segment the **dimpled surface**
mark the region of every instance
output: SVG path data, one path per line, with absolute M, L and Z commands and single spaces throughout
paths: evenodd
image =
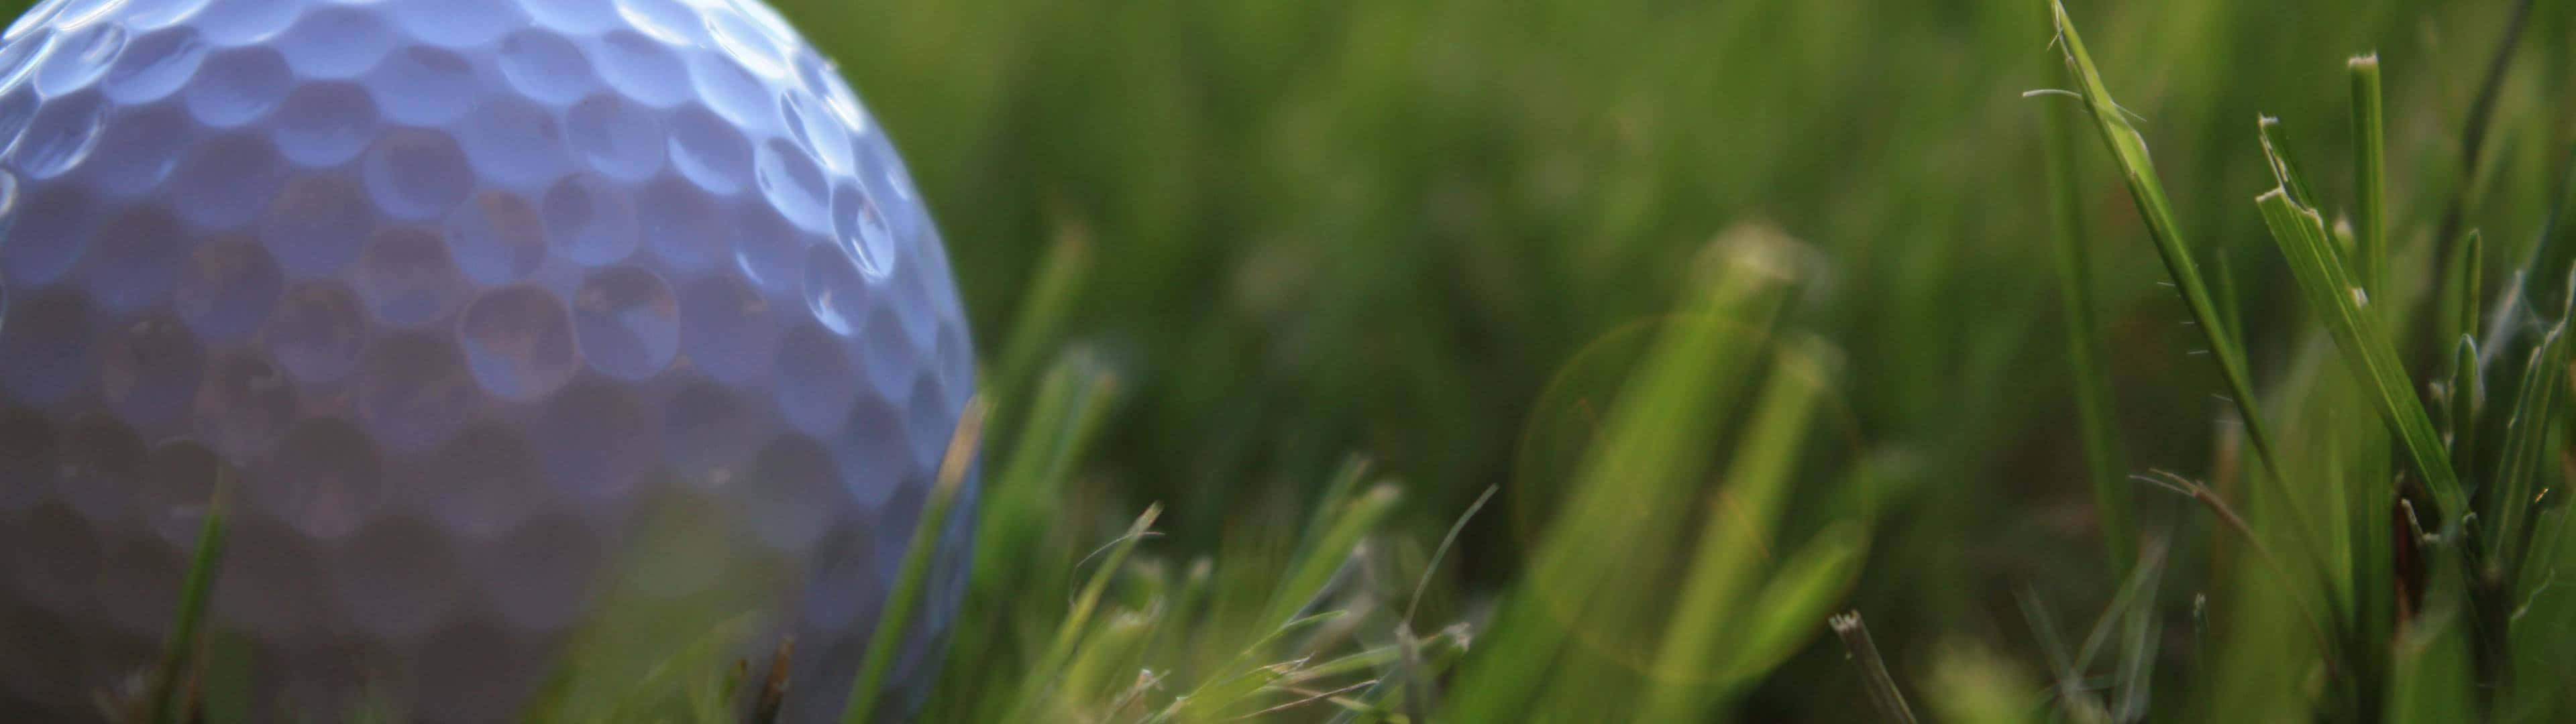
M 782 571 L 756 598 L 772 626 L 743 644 L 748 653 L 796 637 L 789 719 L 826 720 L 840 707 L 972 384 L 972 349 L 942 245 L 900 162 L 834 68 L 758 0 L 46 0 L 0 39 L 0 720 L 94 717 L 94 694 L 123 690 L 156 659 L 216 479 L 229 476 L 230 539 L 209 614 L 216 631 L 247 643 L 260 706 L 323 716 L 369 692 L 426 721 L 486 721 L 523 707 L 577 629 L 601 611 L 610 569 L 654 510 L 676 510 L 726 543 L 716 569 Z M 918 701 L 961 592 L 972 479 L 940 549 L 931 592 L 893 677 L 891 707 Z

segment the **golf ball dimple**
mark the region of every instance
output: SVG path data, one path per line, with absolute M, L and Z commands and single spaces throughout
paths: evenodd
M 795 638 L 786 720 L 837 718 L 974 382 L 971 344 L 943 247 L 897 156 L 828 61 L 757 0 L 46 0 L 0 34 L 0 721 L 95 718 L 99 693 L 125 690 L 152 666 L 174 620 L 199 525 L 217 504 L 229 513 L 227 547 L 208 612 L 212 634 L 240 642 L 262 717 L 337 716 L 363 703 L 387 703 L 422 721 L 488 721 L 518 714 L 623 584 L 616 578 L 671 510 L 700 538 L 642 590 L 658 596 L 753 580 L 741 599 L 762 624 L 737 645 L 759 667 L 781 639 Z M 897 712 L 920 700 L 960 597 L 976 492 L 971 474 L 935 554 L 932 583 L 882 699 Z

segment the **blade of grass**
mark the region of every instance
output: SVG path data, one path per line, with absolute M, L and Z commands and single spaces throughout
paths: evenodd
M 2559 308 L 2539 308 L 2546 322 L 2566 319 L 2565 299 L 2571 291 L 2571 274 L 2576 274 L 2576 148 L 2572 148 L 2563 163 L 2559 181 L 2559 198 L 2550 212 L 2543 232 L 2524 271 L 2525 296 L 2527 303 L 2538 305 L 2554 305 Z
M 1437 680 L 1426 671 L 1420 652 L 1420 642 L 1412 627 L 1426 589 L 1463 529 L 1500 489 L 1498 485 L 1488 487 L 1450 527 L 1424 567 L 1401 618 L 1397 623 L 1395 635 L 1405 656 L 1401 657 L 1397 683 L 1409 684 L 1412 689 L 1404 698 L 1402 703 L 1407 716 L 1414 721 L 1428 721 L 1428 703 L 1438 697 Z
M 1228 710 L 1245 699 L 1302 673 L 1311 657 L 1310 653 L 1284 662 L 1258 666 L 1238 673 L 1211 678 L 1177 698 L 1163 712 L 1147 721 L 1177 720 L 1186 721 L 1206 721 Z M 1270 650 L 1270 645 L 1292 633 L 1340 619 L 1348 614 L 1343 611 L 1328 611 L 1289 620 L 1268 631 L 1262 638 L 1241 650 L 1217 670 L 1222 671 L 1232 669 L 1258 653 Z
M 2449 444 L 2457 459 L 2465 461 L 2478 460 L 2483 453 L 2478 421 L 2485 391 L 2478 359 L 2478 347 L 2475 336 L 2464 334 L 2459 337 L 2453 353 L 2453 371 L 2448 387 L 2451 440 Z
M 2335 261 L 2321 218 L 2313 210 L 2296 206 L 2280 188 L 2259 196 L 2256 201 L 2305 298 L 2323 319 L 2343 352 L 2343 358 L 2362 379 L 2382 419 L 2399 438 L 2411 461 L 2448 521 L 2470 510 L 2446 451 L 2433 426 L 2376 314 L 2363 314 L 2368 293 L 2354 284 L 2343 265 Z
M 2345 697 L 2346 714 L 2375 719 L 2380 679 L 2387 667 L 2382 656 L 2393 616 L 2387 565 L 2392 555 L 2385 526 L 2377 523 L 2396 494 L 2385 453 L 2390 443 L 2379 429 L 2352 430 L 2350 441 L 2329 435 L 2325 443 L 2346 452 L 2326 452 L 2327 472 L 2315 494 L 2327 499 L 2332 516 L 2319 519 L 2327 535 L 2309 548 L 2322 557 L 2328 610 L 2344 641 L 2337 649 L 2350 659 L 2343 668 L 2350 678 L 2337 682 Z M 2349 315 L 2378 329 L 2387 362 L 2398 365 L 2393 338 L 2385 329 L 2392 316 L 2370 303 L 2370 288 L 2360 281 L 2372 267 L 2365 244 L 2351 224 L 2339 222 L 2328 232 L 2315 208 L 2321 205 L 2294 154 L 2283 123 L 2275 117 L 2258 117 L 2259 144 L 2290 207 L 2302 210 L 2318 243 L 2311 248 L 2340 275 L 2332 284 L 2344 284 L 2343 308 L 2314 305 L 2342 357 L 2354 355 L 2353 337 L 2339 332 Z M 2385 380 L 2372 377 L 2366 365 L 2347 363 L 2355 392 L 2340 392 L 2328 404 L 2337 404 L 2356 392 L 2374 399 L 2386 396 Z M 2436 451 L 2445 452 L 2427 412 L 2422 426 Z M 2420 409 L 2423 401 L 2411 395 L 2411 381 L 2398 366 L 2404 396 Z M 2396 418 L 2381 414 L 2392 429 L 2400 425 Z M 2294 260 L 2294 273 L 2309 273 Z M 2440 464 L 2456 477 L 2447 458 Z M 2301 507 L 2295 498 L 2289 502 L 2294 511 Z
M 2132 571 L 2092 627 L 2072 660 L 2075 672 L 2091 669 L 2105 647 L 2109 645 L 2117 627 L 2140 609 L 2153 611 L 2155 590 L 2161 581 L 2168 548 L 2161 538 L 2143 552 L 2140 566 Z
M 1401 498 L 1399 490 L 1392 485 L 1380 485 L 1349 500 L 1318 532 L 1310 547 L 1289 570 L 1259 621 L 1263 631 L 1273 629 L 1308 609 L 1363 537 L 1375 529 Z
M 2078 721 L 2092 721 L 2107 715 L 2084 683 L 2084 676 L 2063 639 L 2056 617 L 2046 603 L 2032 590 L 2023 588 L 2015 590 L 2015 600 L 2033 634 L 2034 641 L 2046 660 L 2052 695 L 2061 712 L 2066 718 Z
M 2300 161 L 2295 145 L 2290 142 L 2286 127 L 2278 117 L 2258 116 L 2258 137 L 2274 175 L 2288 192 L 2294 203 L 2311 208 L 2323 208 L 2327 206 L 2307 182 L 2306 165 Z
M 151 721 L 161 724 L 180 724 L 189 720 L 191 704 L 186 693 L 196 676 L 192 673 L 194 658 L 200 647 L 198 630 L 203 622 L 212 586 L 223 556 L 226 532 L 225 513 L 222 499 L 224 486 L 219 480 L 215 495 L 207 505 L 197 538 L 194 556 L 183 587 L 178 611 L 154 680 Z
M 2049 104 L 2044 114 L 2048 134 L 2045 153 L 2051 212 L 2057 242 L 2055 252 L 2062 316 L 2066 331 L 2067 366 L 2074 393 L 2079 431 L 2104 544 L 2114 571 L 2126 571 L 2136 556 L 2131 490 L 2126 482 L 2124 455 L 2117 432 L 2100 320 L 2076 172 L 2077 128 L 2064 104 Z
M 2533 0 L 2519 0 L 2491 57 L 2474 101 L 2462 127 L 2459 161 L 2460 182 L 2444 212 L 2434 238 L 2439 243 L 2447 243 L 2455 238 L 2465 222 L 2467 210 L 2476 181 L 2493 112 L 2499 99 L 2514 51 L 2518 46 L 2534 4 Z
M 2339 677 L 2339 670 L 2343 665 L 2338 653 L 2340 642 L 2329 634 L 2320 611 L 2330 608 L 2330 601 L 2320 602 L 2324 597 L 2312 586 L 2303 585 L 2291 573 L 2286 564 L 2242 516 L 2222 497 L 2208 485 L 2164 471 L 2153 471 L 2140 479 L 2195 500 L 2217 517 L 2220 523 L 2248 545 L 2254 556 L 2271 574 L 2270 579 L 2293 604 L 2290 608 L 2298 614 L 2316 645 L 2330 678 Z
M 1007 591 L 1009 587 L 1027 579 L 1020 574 L 1039 545 L 1035 532 L 1048 528 L 1043 524 L 1062 509 L 1058 495 L 1076 463 L 1096 436 L 1119 389 L 1116 380 L 1086 355 L 1070 354 L 1050 367 L 1033 393 L 1014 408 L 1027 410 L 1005 462 L 985 487 L 986 502 L 976 548 L 976 587 L 988 592 Z
M 873 630 L 849 704 L 844 708 L 842 720 L 850 724 L 865 724 L 875 716 L 883 684 L 911 622 L 912 613 L 927 586 L 933 558 L 955 502 L 981 442 L 985 420 L 990 411 L 988 402 L 979 396 L 969 402 L 961 414 L 938 473 L 938 477 L 913 532 L 896 585 L 889 596 Z
M 2209 344 L 2237 407 L 2249 441 L 2268 476 L 2278 481 L 2280 467 L 2253 391 L 2252 378 L 2242 345 L 2233 332 L 2233 323 L 2213 301 L 2158 176 L 2143 137 L 2127 119 L 2126 112 L 2112 98 L 2061 1 L 2051 0 L 2057 43 L 2103 141 L 2119 165 L 2132 196 L 2172 280 Z
M 1074 599 L 1047 650 L 1029 668 L 1012 713 L 1004 721 L 1035 721 L 1041 719 L 1045 699 L 1070 661 L 1084 632 L 1089 629 L 1091 617 L 1105 591 L 1129 553 L 1147 534 L 1162 508 L 1158 503 L 1148 507 L 1106 551 L 1105 558 Z
M 1867 524 L 1847 519 L 1828 526 L 1782 562 L 1779 575 L 1766 583 L 1761 593 L 1750 601 L 1741 620 L 1742 642 L 1724 653 L 1726 661 L 1719 667 L 1720 683 L 1740 685 L 1780 664 L 1815 634 L 1810 624 L 1817 614 L 1828 611 L 1859 577 L 1869 543 Z
M 2352 99 L 2352 138 L 2357 176 L 2355 225 L 2358 242 L 2358 276 L 2364 288 L 2375 293 L 2387 293 L 2386 184 L 2384 106 L 2379 58 L 2375 51 L 2350 58 L 2347 63 Z
M 2161 619 L 2152 604 L 2132 605 L 2121 617 L 2122 633 L 2115 670 L 2113 714 L 2118 721 L 2145 721 L 2151 699 L 2152 665 L 2157 653 Z M 2144 592 L 2138 597 L 2143 601 L 2153 602 L 2163 574 L 2160 542 L 2155 566 L 2141 566 L 2140 570 L 2149 572 Z
M 1310 556 L 1327 548 L 1328 542 L 1322 539 L 1334 530 L 1336 521 L 1346 512 L 1344 508 L 1361 483 L 1369 477 L 1372 471 L 1372 462 L 1364 456 L 1354 455 L 1345 458 L 1320 492 L 1304 526 L 1300 529 L 1304 534 L 1296 549 L 1298 556 Z M 1340 554 L 1348 549 L 1333 551 Z
M 1668 676 L 1719 670 L 1721 653 L 1742 645 L 1742 636 L 1730 635 L 1745 603 L 1743 594 L 1761 574 L 1785 496 L 1788 476 L 1808 429 L 1816 400 L 1828 376 L 1830 352 L 1821 340 L 1802 337 L 1785 348 L 1726 471 L 1709 493 L 1698 547 L 1687 560 L 1690 567 L 1663 633 L 1664 642 L 1651 671 Z M 1653 690 L 1644 719 L 1654 721 L 1691 721 L 1705 718 L 1718 693 L 1689 682 L 1667 680 Z
M 2568 370 L 2567 322 L 2561 322 L 2544 335 L 2539 346 L 2532 351 L 2517 401 L 2510 410 L 2500 454 L 2500 473 L 2489 484 L 2495 489 L 2490 499 L 2494 522 L 2489 528 L 2488 557 L 2492 570 L 2471 572 L 2480 576 L 2500 576 L 2519 569 L 2530 540 L 2535 497 L 2546 492 L 2556 461 L 2548 459 L 2553 447 L 2550 433 L 2556 420 Z
M 2465 599 L 2469 586 L 2457 555 L 2428 555 L 2429 583 L 2424 612 L 2401 624 L 2391 652 L 2392 671 L 2387 710 L 2390 722 L 2425 723 L 2459 721 L 2481 710 L 2483 696 L 2477 692 L 2472 626 L 2464 625 L 2469 617 Z
M 2484 312 L 2485 291 L 2483 274 L 2486 249 L 2480 230 L 2472 228 L 2464 235 L 2454 262 L 2451 290 L 2458 328 L 2455 335 L 2476 339 L 2481 333 L 2481 319 Z
M 1013 331 L 1003 349 L 993 382 L 1014 393 L 1019 392 L 1041 357 L 1057 340 L 1071 311 L 1080 308 L 1076 302 L 1091 267 L 1091 245 L 1087 226 L 1069 222 L 1059 230 L 1025 295 L 1014 319 Z
M 1830 626 L 1843 642 L 1848 656 L 1861 670 L 1865 685 L 1873 703 L 1887 720 L 1901 724 L 1915 724 L 1916 719 L 1874 644 L 1858 611 L 1850 611 L 1829 617 Z
M 1730 235 L 1707 286 L 1697 293 L 1704 306 L 1676 319 L 1625 381 L 1572 483 L 1563 510 L 1549 528 L 1522 581 L 1514 587 L 1460 674 L 1442 710 L 1453 721 L 1504 721 L 1531 718 L 1533 705 L 1574 677 L 1579 636 L 1572 628 L 1597 609 L 1634 601 L 1644 591 L 1612 590 L 1637 550 L 1661 551 L 1678 518 L 1667 510 L 1700 482 L 1706 442 L 1720 423 L 1718 411 L 1730 408 L 1782 301 L 1789 278 L 1781 238 L 1758 234 Z
M 771 658 L 767 675 L 759 688 L 751 710 L 750 724 L 773 724 L 777 719 L 789 687 L 789 674 L 795 650 L 795 639 L 791 636 L 783 639 Z M 701 721 L 715 721 L 714 717 L 704 716 L 702 711 Z
M 1417 582 L 1400 623 L 1407 628 L 1411 626 L 1431 577 L 1454 544 L 1466 525 L 1499 490 L 1499 485 L 1487 488 L 1450 527 L 1424 568 L 1424 574 Z

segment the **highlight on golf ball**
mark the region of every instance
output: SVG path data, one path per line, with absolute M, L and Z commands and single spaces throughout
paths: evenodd
M 0 583 L 0 720 L 89 719 L 162 662 L 206 511 L 220 504 L 228 531 L 203 626 L 242 655 L 255 717 L 323 716 L 373 702 L 427 722 L 507 720 L 535 700 L 586 629 L 620 598 L 690 602 L 703 578 L 758 581 L 736 595 L 755 615 L 726 645 L 759 686 L 779 644 L 793 639 L 781 721 L 820 721 L 840 716 L 975 383 L 973 347 L 941 240 L 896 153 L 833 65 L 759 0 L 48 0 L 12 24 L 0 44 Z M 878 702 L 900 712 L 922 695 L 962 591 L 976 486 L 968 474 L 932 556 L 927 581 Z M 681 523 L 685 555 L 643 558 L 655 521 Z M 618 576 L 630 564 L 678 571 L 636 586 Z

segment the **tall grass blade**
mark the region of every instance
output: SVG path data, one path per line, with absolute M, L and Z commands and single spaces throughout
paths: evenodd
M 1058 343 L 1071 311 L 1079 309 L 1078 298 L 1091 269 L 1091 244 L 1087 228 L 1077 225 L 1061 230 L 1040 264 L 1015 316 L 1013 330 L 1003 348 L 992 382 L 1013 394 L 1021 390 L 1046 351 Z
M 2444 211 L 2434 237 L 2438 244 L 2452 241 L 2463 227 L 2474 190 L 2494 110 L 2499 100 L 2514 52 L 2522 37 L 2534 4 L 2533 0 L 2519 0 L 2490 59 L 2476 96 L 2461 129 L 2459 158 L 2460 182 Z
M 1273 630 L 1307 611 L 1365 536 L 1374 530 L 1401 498 L 1399 490 L 1391 485 L 1379 485 L 1335 506 L 1335 513 L 1323 522 L 1304 552 L 1290 568 L 1273 595 L 1264 615 L 1257 620 L 1260 632 Z
M 2279 118 L 2267 115 L 2258 117 L 2258 137 L 2274 176 L 2288 192 L 2293 202 L 2304 207 L 2321 209 L 2327 206 L 2307 180 L 2306 166 L 2300 161 L 2295 145 L 2290 142 L 2286 128 Z
M 1739 685 L 1780 664 L 1813 636 L 1812 620 L 1832 607 L 1859 577 L 1869 543 L 1868 525 L 1858 521 L 1841 521 L 1827 527 L 1782 561 L 1778 573 L 1745 607 L 1745 614 L 1730 626 L 1744 632 L 1741 643 L 1730 649 L 1717 669 L 1720 684 Z
M 2485 296 L 2484 269 L 2486 251 L 2482 233 L 2474 228 L 2468 231 L 2460 243 L 2454 266 L 2450 291 L 2454 298 L 2449 304 L 2455 312 L 2456 335 L 2475 338 L 2482 334 L 2481 321 L 2484 311 Z
M 2063 323 L 2066 330 L 2066 361 L 2078 418 L 2077 422 L 2102 537 L 2114 571 L 2127 570 L 2137 554 L 2131 489 L 2126 479 L 2126 463 L 2117 430 L 2098 303 L 2096 299 L 2079 184 L 2076 180 L 2077 127 L 2064 104 L 2047 104 L 2044 115 L 2047 132 L 2045 157 L 2051 214 L 2056 236 L 2055 255 Z
M 2098 131 L 2120 168 L 2167 271 L 2207 341 L 2239 411 L 2247 437 L 2263 467 L 2276 479 L 2281 469 L 2253 391 L 2253 382 L 2246 356 L 2231 319 L 2215 304 L 2156 172 L 2145 141 L 2110 94 L 2061 1 L 2051 0 L 2059 48 Z
M 153 682 L 154 689 L 150 706 L 151 720 L 157 724 L 182 724 L 191 718 L 190 690 L 197 677 L 194 672 L 196 656 L 201 650 L 199 630 L 204 619 L 213 583 L 222 559 L 225 544 L 226 524 L 222 490 L 223 484 L 219 481 L 216 494 L 209 502 L 196 541 L 196 549 L 183 587 L 178 611 Z
M 2532 538 L 2535 498 L 2548 492 L 2548 483 L 2558 478 L 2561 462 L 2550 457 L 2556 440 L 2550 435 L 2558 418 L 2568 371 L 2567 322 L 2552 327 L 2532 352 L 2519 388 L 2519 397 L 2507 412 L 2505 435 L 2498 452 L 2500 465 L 2487 506 L 2492 516 L 2486 553 L 2495 571 L 2516 572 Z
M 2453 371 L 2446 388 L 2450 433 L 2449 446 L 2457 461 L 2475 461 L 2483 455 L 2478 424 L 2485 391 L 2478 359 L 2478 346 L 2474 335 L 2462 334 L 2455 345 L 2452 357 Z
M 876 715 L 883 682 L 893 668 L 895 655 L 905 640 L 913 612 L 924 594 L 940 539 L 948 524 L 951 510 L 980 447 L 985 421 L 990 411 L 990 403 L 977 396 L 963 410 L 944 457 L 935 484 L 915 526 L 899 576 L 872 631 L 857 682 L 841 720 L 849 724 L 865 724 Z
M 1147 534 L 1161 510 L 1161 505 L 1150 505 L 1106 551 L 1103 560 L 1074 599 L 1064 619 L 1059 623 L 1050 646 L 1029 667 L 1013 712 L 1005 721 L 1034 721 L 1044 718 L 1041 714 L 1067 666 L 1076 652 L 1076 646 L 1090 627 L 1092 616 L 1107 588 L 1132 550 Z
M 2386 235 L 2386 167 L 2384 106 L 2379 57 L 2373 52 L 2350 58 L 2347 63 L 2352 102 L 2352 139 L 2357 177 L 2355 220 L 2359 279 L 2365 289 L 2385 295 L 2388 291 L 2386 273 L 2389 252 Z
M 1068 354 L 1049 368 L 1032 393 L 1014 407 L 1027 411 L 1015 431 L 1016 438 L 997 473 L 986 481 L 975 555 L 974 588 L 984 600 L 1007 600 L 1013 587 L 1027 583 L 1032 554 L 1044 545 L 1036 532 L 1050 529 L 1048 522 L 1061 513 L 1063 484 L 1101 429 L 1101 424 L 1118 395 L 1118 382 L 1087 354 Z
M 1644 583 L 1632 570 L 1640 555 L 1668 555 L 1682 518 L 1674 510 L 1692 499 L 1704 476 L 1707 440 L 1721 427 L 1720 411 L 1731 407 L 1781 305 L 1789 276 L 1784 239 L 1758 231 L 1721 236 L 1720 257 L 1698 306 L 1662 332 L 1622 385 L 1571 484 L 1569 496 L 1549 528 L 1520 583 L 1511 591 L 1450 689 L 1476 695 L 1457 697 L 1443 708 L 1453 721 L 1506 721 L 1532 718 L 1532 705 L 1548 700 L 1548 693 L 1594 684 L 1594 654 L 1574 626 L 1627 624 L 1648 609 L 1638 600 L 1659 592 L 1626 588 Z
M 2361 311 L 2368 302 L 2368 293 L 2355 284 L 2342 264 L 2336 262 L 2320 216 L 2313 210 L 2296 206 L 2280 188 L 2259 196 L 2256 201 L 2307 302 L 2322 316 L 2346 363 L 2360 376 L 2374 406 L 2405 448 L 2411 461 L 2440 508 L 2439 517 L 2448 521 L 2470 510 L 2446 449 L 2401 365 L 2377 315 Z
M 1664 643 L 1651 670 L 1660 673 L 1713 671 L 1725 668 L 1721 653 L 1743 645 L 1738 619 L 1747 604 L 1745 594 L 1762 572 L 1763 557 L 1753 552 L 1773 547 L 1773 531 L 1785 500 L 1789 474 L 1806 435 L 1817 398 L 1829 376 L 1830 350 L 1817 338 L 1800 338 L 1783 351 L 1729 466 L 1707 495 L 1707 507 L 1696 552 L 1690 553 L 1681 591 L 1663 633 Z M 1695 686 L 1669 683 L 1656 689 L 1643 718 L 1656 721 L 1685 721 L 1703 719 L 1716 696 Z

